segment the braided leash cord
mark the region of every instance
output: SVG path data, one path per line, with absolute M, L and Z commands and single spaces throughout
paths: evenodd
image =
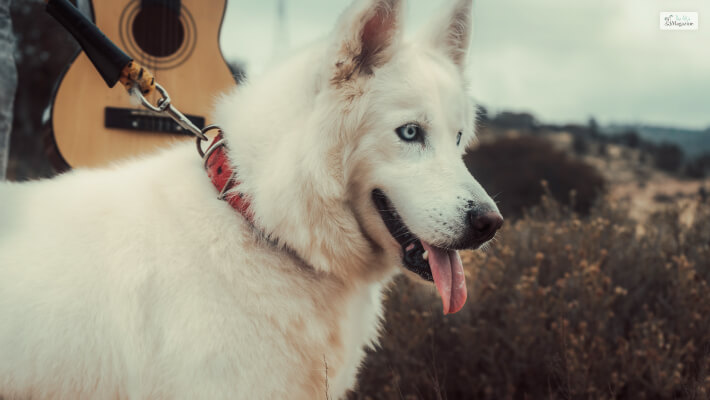
M 148 70 L 136 62 L 131 60 L 122 70 L 119 80 L 129 92 L 135 87 L 145 96 L 153 92 L 156 88 L 155 78 Z

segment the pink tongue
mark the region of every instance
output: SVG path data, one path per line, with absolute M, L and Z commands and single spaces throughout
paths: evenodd
M 442 300 L 444 314 L 454 313 L 459 311 L 463 306 L 467 298 L 467 291 L 462 263 L 458 252 L 454 250 L 447 250 L 430 245 L 422 240 L 422 245 L 429 255 L 428 258 L 435 284 Z

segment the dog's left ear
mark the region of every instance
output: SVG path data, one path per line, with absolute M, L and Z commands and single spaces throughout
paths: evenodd
M 335 83 L 346 81 L 359 76 L 369 75 L 378 67 L 386 63 L 393 56 L 395 44 L 401 38 L 402 0 L 356 0 L 341 17 L 335 30 L 335 41 L 333 49 L 335 53 L 335 72 L 332 79 Z
M 443 51 L 462 71 L 465 67 L 468 50 L 471 38 L 472 10 L 472 0 L 449 0 L 453 2 L 453 6 L 445 12 L 437 17 L 432 22 L 423 32 L 424 39 L 429 41 L 435 49 Z

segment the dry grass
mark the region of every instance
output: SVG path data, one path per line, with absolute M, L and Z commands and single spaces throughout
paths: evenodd
M 710 390 L 710 221 L 710 204 L 698 205 L 695 222 L 687 226 L 678 221 L 681 210 L 674 206 L 638 225 L 624 207 L 606 203 L 593 209 L 589 216 L 581 218 L 545 196 L 543 203 L 522 219 L 505 227 L 497 244 L 489 251 L 465 254 L 470 298 L 461 313 L 443 318 L 436 292 L 406 279 L 400 280 L 389 296 L 387 322 L 380 349 L 369 356 L 360 376 L 359 389 L 351 399 L 539 399 L 602 399 L 606 398 L 641 399 L 706 399 Z

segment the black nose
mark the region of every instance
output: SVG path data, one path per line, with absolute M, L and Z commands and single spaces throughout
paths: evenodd
M 504 221 L 502 216 L 498 212 L 492 211 L 481 212 L 469 211 L 468 214 L 469 220 L 473 231 L 472 234 L 474 240 L 481 243 L 491 239 L 502 225 Z

